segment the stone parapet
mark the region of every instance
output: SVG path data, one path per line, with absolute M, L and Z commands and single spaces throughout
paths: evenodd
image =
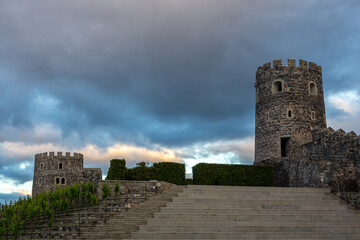
M 162 181 L 150 180 L 152 181 L 143 181 L 121 180 L 103 180 L 101 181 L 96 182 L 96 186 L 98 198 L 101 199 L 102 190 L 103 184 L 105 184 L 111 188 L 111 196 L 115 196 L 114 188 L 115 188 L 116 183 L 119 183 L 119 193 L 120 195 L 124 195 L 128 193 L 132 193 L 134 197 L 138 197 L 142 196 L 147 192 L 162 192 L 175 186 L 177 185 L 170 183 Z

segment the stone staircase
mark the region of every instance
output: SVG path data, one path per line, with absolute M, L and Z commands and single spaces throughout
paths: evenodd
M 305 239 L 360 239 L 360 215 L 356 210 L 350 209 L 331 194 L 328 189 L 302 188 L 252 187 L 212 186 L 203 186 L 189 185 L 186 189 L 158 212 L 146 221 L 144 216 L 152 216 L 152 214 L 143 215 L 141 210 L 126 221 L 144 217 L 142 221 L 136 220 L 138 222 L 142 222 L 138 232 L 132 232 L 128 239 Z M 124 228 L 125 221 L 114 220 L 113 229 Z M 108 232 L 115 238 L 114 232 Z M 122 238 L 116 234 L 117 239 Z M 147 206 L 151 206 L 150 201 Z
M 141 203 L 135 208 L 131 208 L 127 211 L 122 212 L 118 214 L 115 214 L 104 223 L 98 224 L 94 226 L 82 231 L 80 237 L 72 236 L 78 239 L 122 239 L 130 237 L 131 232 L 135 232 L 139 230 L 139 225 L 146 223 L 147 219 L 153 218 L 155 212 L 159 212 L 161 207 L 165 207 L 169 201 L 170 203 L 181 191 L 182 193 L 185 186 L 175 186 L 167 190 L 166 190 L 160 194 L 158 194 L 146 201 Z

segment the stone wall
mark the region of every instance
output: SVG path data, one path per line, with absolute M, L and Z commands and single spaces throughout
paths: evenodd
M 280 158 L 271 160 L 267 159 L 258 163 L 262 165 L 270 165 L 274 166 L 274 181 L 276 186 L 305 187 L 330 187 L 336 190 L 339 185 L 346 188 L 347 183 L 355 182 L 360 187 L 360 137 L 353 132 L 346 133 L 341 129 L 335 131 L 331 128 L 321 129 L 317 128 L 312 131 L 312 140 L 300 147 L 303 154 L 294 159 L 284 159 Z
M 294 59 L 288 59 L 288 66 L 282 66 L 281 60 L 274 60 L 272 66 L 269 62 L 258 68 L 256 75 L 256 113 L 255 136 L 255 159 L 254 164 L 269 165 L 274 165 L 274 181 L 276 186 L 307 187 L 330 187 L 334 188 L 341 183 L 345 185 L 348 183 L 360 185 L 360 137 L 353 132 L 346 133 L 340 129 L 336 131 L 326 127 L 326 121 L 321 67 L 313 63 L 300 60 L 297 67 Z M 282 139 L 288 139 L 288 141 L 282 143 Z
M 285 187 L 325 187 L 321 180 L 318 161 L 310 161 L 306 159 L 301 160 L 285 159 L 269 159 L 256 163 L 259 165 L 272 165 L 274 168 L 274 186 Z
M 255 163 L 268 159 L 276 159 L 281 157 L 281 137 L 289 137 L 289 141 L 287 145 L 287 156 L 290 160 L 294 155 L 299 155 L 300 146 L 311 139 L 311 129 L 317 127 L 326 128 L 326 122 L 321 67 L 310 61 L 309 66 L 306 61 L 300 60 L 297 67 L 294 59 L 288 59 L 288 66 L 283 66 L 281 60 L 274 60 L 272 68 L 270 61 L 257 69 L 256 76 L 256 81 L 255 85 L 256 91 L 255 149 Z M 314 84 L 315 88 L 314 92 L 310 91 L 310 84 Z
M 64 156 L 60 151 L 55 156 L 54 152 L 35 154 L 34 174 L 33 181 L 32 195 L 36 195 L 42 191 L 48 191 L 58 186 L 61 187 L 73 184 L 78 183 L 82 176 L 83 160 L 83 155 L 78 153 L 74 153 L 72 157 L 68 151 Z
M 155 193 L 162 192 L 166 190 L 175 186 L 174 184 L 162 181 L 150 180 L 152 181 L 141 181 L 121 180 L 104 180 L 96 182 L 97 195 L 100 200 L 101 198 L 103 184 L 107 185 L 111 188 L 111 192 L 110 196 L 115 196 L 115 194 L 114 189 L 117 182 L 119 182 L 119 195 L 131 195 L 134 197 L 143 197 L 144 194 L 153 192 Z
M 34 172 L 32 192 L 32 195 L 36 195 L 42 191 L 48 191 L 57 187 L 63 187 L 74 184 L 82 182 L 90 181 L 94 182 L 97 181 L 102 180 L 102 172 L 100 168 L 83 168 L 83 155 L 79 153 L 73 153 L 72 156 L 70 152 L 66 152 L 64 156 L 62 152 L 57 152 L 56 156 L 54 152 L 35 154 Z
M 101 181 L 102 179 L 102 172 L 101 168 L 84 168 L 82 172 L 82 180 L 85 182 L 89 182 L 87 181 L 94 182 Z
M 340 182 L 347 182 L 356 180 L 359 186 L 360 184 L 360 136 L 358 136 L 353 132 L 346 133 L 341 129 L 335 131 L 331 128 L 322 129 L 318 128 L 312 131 L 312 141 L 303 146 L 305 157 L 310 161 L 314 161 L 318 162 L 320 178 L 321 178 L 324 186 L 336 186 Z

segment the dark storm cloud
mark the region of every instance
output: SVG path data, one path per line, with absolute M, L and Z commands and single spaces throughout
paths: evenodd
M 109 1 L 30 1 L 18 2 L 7 0 L 0 2 L 0 97 L 1 125 L 23 128 L 40 123 L 50 123 L 61 130 L 62 136 L 53 140 L 69 144 L 95 143 L 104 146 L 120 140 L 137 144 L 156 143 L 174 146 L 190 144 L 200 140 L 228 139 L 252 135 L 254 118 L 254 90 L 255 72 L 258 66 L 277 58 L 300 58 L 316 62 L 323 66 L 325 91 L 360 87 L 353 70 L 358 68 L 360 34 L 358 13 L 360 9 L 358 1 L 246 1 L 230 0 L 220 1 Z M 0 133 L 0 141 L 12 138 Z M 42 142 L 38 139 L 26 138 L 30 141 Z M 13 136 L 20 142 L 21 137 Z
M 33 177 L 33 167 L 34 167 L 32 158 L 25 161 L 24 158 L 11 158 L 0 155 L 0 182 L 5 183 L 9 181 L 13 182 L 15 185 L 22 184 L 28 181 L 31 181 Z M 23 166 L 20 165 L 22 164 Z
M 29 166 L 25 169 L 21 169 L 20 170 L 19 165 L 8 165 L 1 168 L 0 169 L 0 175 L 5 179 L 14 181 L 14 184 L 22 184 L 33 179 L 33 165 Z

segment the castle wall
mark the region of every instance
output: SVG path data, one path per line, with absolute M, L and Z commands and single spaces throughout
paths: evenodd
M 358 136 L 353 132 L 346 133 L 341 129 L 335 131 L 331 128 L 321 129 L 317 128 L 312 131 L 312 141 L 311 141 L 303 146 L 304 154 L 309 161 L 318 161 L 320 178 L 324 186 L 330 186 L 335 187 L 339 184 L 342 185 L 355 180 L 360 187 L 360 136 Z
M 82 179 L 84 182 L 91 181 L 89 182 L 94 182 L 101 181 L 102 179 L 102 172 L 101 168 L 84 168 L 82 172 Z
M 118 182 L 119 184 L 119 195 L 124 195 L 128 193 L 132 195 L 133 198 L 136 198 L 142 196 L 146 193 L 153 192 L 162 192 L 165 190 L 172 188 L 175 184 L 170 183 L 162 181 L 153 180 L 149 181 L 143 181 L 123 180 L 104 180 L 96 182 L 97 196 L 100 200 L 102 197 L 102 190 L 103 184 L 105 184 L 111 188 L 110 196 L 114 196 L 117 194 L 114 192 L 115 186 Z
M 63 187 L 81 182 L 102 180 L 102 172 L 100 168 L 92 168 L 88 169 L 83 167 L 83 155 L 79 153 L 73 153 L 72 157 L 68 151 L 64 156 L 62 152 L 57 152 L 56 156 L 54 152 L 35 154 L 34 175 L 33 180 L 32 195 L 36 195 L 43 191 L 48 191 L 55 188 L 59 187 Z
M 284 160 L 292 158 L 301 154 L 299 151 L 301 145 L 307 142 L 311 139 L 311 129 L 317 127 L 326 128 L 326 122 L 321 67 L 311 62 L 308 66 L 306 61 L 300 60 L 300 66 L 296 66 L 294 59 L 288 59 L 288 66 L 282 66 L 281 60 L 273 60 L 273 68 L 269 62 L 258 68 L 256 75 L 256 81 L 255 85 L 256 91 L 255 155 L 255 164 L 261 161 L 270 159 L 274 160 L 280 158 Z M 286 157 L 282 156 L 281 149 L 281 137 L 289 137 L 289 141 L 286 144 Z M 315 94 L 310 91 L 310 84 L 314 84 L 315 88 Z M 277 89 L 280 82 L 281 90 Z
M 60 187 L 73 184 L 78 183 L 79 179 L 82 175 L 83 161 L 83 154 L 74 153 L 72 157 L 68 151 L 64 156 L 60 151 L 55 155 L 53 151 L 48 153 L 41 153 L 35 155 L 34 175 L 33 182 L 33 195 L 36 195 L 42 191 L 48 191 L 58 186 Z
M 330 187 L 334 189 L 343 188 L 350 188 L 354 187 L 354 183 L 360 187 L 360 137 L 353 132 L 346 133 L 341 129 L 335 131 L 331 128 L 317 128 L 311 131 L 312 136 L 312 140 L 301 146 L 302 154 L 298 159 L 270 159 L 262 161 L 258 164 L 267 165 L 274 165 L 274 181 L 276 186 L 305 187 Z

